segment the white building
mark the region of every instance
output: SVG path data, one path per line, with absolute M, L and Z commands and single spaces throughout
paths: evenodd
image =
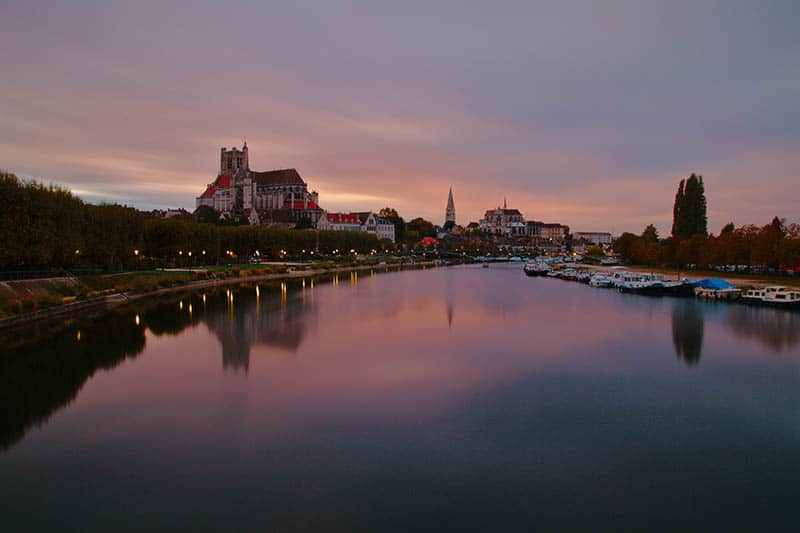
M 574 240 L 579 240 L 583 239 L 597 245 L 610 245 L 613 239 L 611 233 L 605 232 L 576 232 L 572 235 Z
M 317 222 L 317 229 L 322 230 L 347 231 L 364 231 L 375 234 L 380 240 L 387 239 L 395 243 L 395 229 L 394 225 L 390 220 L 383 218 L 372 212 L 342 213 L 330 213 L 326 212 L 322 214 Z

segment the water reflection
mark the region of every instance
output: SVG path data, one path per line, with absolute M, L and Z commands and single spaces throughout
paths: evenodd
M 55 411 L 69 404 L 87 380 L 99 369 L 112 369 L 127 358 L 135 358 L 145 347 L 145 330 L 149 329 L 156 336 L 177 335 L 189 327 L 204 323 L 219 340 L 222 347 L 222 368 L 248 372 L 251 348 L 256 345 L 264 345 L 294 352 L 300 347 L 308 322 L 315 317 L 313 300 L 294 296 L 303 289 L 301 281 L 292 284 L 268 285 L 248 285 L 178 296 L 172 295 L 150 300 L 145 303 L 67 324 L 56 330 L 49 326 L 38 326 L 17 332 L 2 339 L 0 363 L 0 449 L 6 449 L 18 442 L 29 428 L 43 423 Z
M 120 529 L 212 529 L 220 523 L 237 530 L 322 529 L 334 524 L 351 531 L 380 530 L 392 522 L 399 529 L 492 529 L 515 530 L 612 529 L 597 519 L 613 511 L 614 530 L 676 529 L 690 522 L 698 529 L 758 529 L 767 515 L 786 521 L 795 509 L 791 496 L 798 470 L 796 423 L 798 350 L 783 358 L 768 354 L 796 347 L 797 315 L 685 300 L 641 298 L 552 280 L 524 278 L 519 269 L 445 269 L 373 279 L 366 274 L 312 290 L 318 280 L 239 286 L 149 300 L 98 319 L 75 322 L 62 330 L 2 343 L 2 442 L 7 451 L 0 453 L 0 513 L 8 530 L 52 530 L 65 522 L 83 530 Z M 685 510 L 674 523 L 663 523 L 676 507 Z M 776 329 L 763 337 L 765 321 Z M 80 400 L 53 416 L 80 393 Z
M 724 322 L 735 336 L 750 340 L 754 340 L 773 352 L 786 352 L 800 343 L 800 313 L 793 312 L 767 307 L 758 307 L 742 305 L 728 307 Z
M 110 313 L 85 324 L 66 326 L 55 334 L 48 328 L 28 330 L 23 335 L 3 339 L 0 361 L 0 449 L 7 449 L 21 439 L 29 427 L 44 423 L 52 412 L 70 403 L 86 381 L 99 369 L 111 369 L 127 358 L 134 357 L 145 348 L 145 328 L 137 322 L 135 313 L 128 310 Z
M 702 304 L 690 299 L 676 299 L 673 305 L 672 312 L 672 333 L 674 346 L 677 357 L 690 366 L 698 363 L 701 357 L 704 333 L 704 310 Z

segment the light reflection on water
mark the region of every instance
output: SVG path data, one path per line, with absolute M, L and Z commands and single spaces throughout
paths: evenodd
M 7 523 L 47 530 L 67 522 L 79 529 L 187 528 L 192 529 L 529 529 L 673 529 L 744 528 L 783 524 L 793 511 L 791 496 L 800 468 L 797 408 L 800 403 L 800 313 L 692 300 L 638 297 L 556 280 L 526 278 L 515 265 L 486 268 L 465 267 L 385 274 L 346 274 L 351 282 L 339 284 L 340 277 L 252 284 L 155 299 L 72 325 L 54 335 L 48 328 L 3 340 L 0 445 L 0 511 Z

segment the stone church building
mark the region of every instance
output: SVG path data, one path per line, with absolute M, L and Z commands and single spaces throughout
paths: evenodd
M 309 192 L 307 184 L 294 168 L 260 172 L 249 169 L 249 155 L 246 141 L 241 150 L 221 148 L 219 173 L 214 182 L 209 184 L 201 196 L 196 199 L 196 207 L 208 206 L 221 213 L 222 217 L 246 216 L 251 224 L 263 224 L 293 226 L 300 220 L 307 219 L 311 226 L 315 226 L 323 211 L 318 204 L 318 195 L 316 191 Z

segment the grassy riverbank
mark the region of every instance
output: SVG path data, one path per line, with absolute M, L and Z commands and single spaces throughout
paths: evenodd
M 194 285 L 206 281 L 238 281 L 284 275 L 301 275 L 306 271 L 316 273 L 333 272 L 354 267 L 368 267 L 383 264 L 388 266 L 401 264 L 401 260 L 393 258 L 380 260 L 371 258 L 351 261 L 329 261 L 299 264 L 247 264 L 201 267 L 190 269 L 135 271 L 110 274 L 0 282 L 0 319 L 99 298 L 116 294 L 135 295 L 150 293 L 164 289 Z

